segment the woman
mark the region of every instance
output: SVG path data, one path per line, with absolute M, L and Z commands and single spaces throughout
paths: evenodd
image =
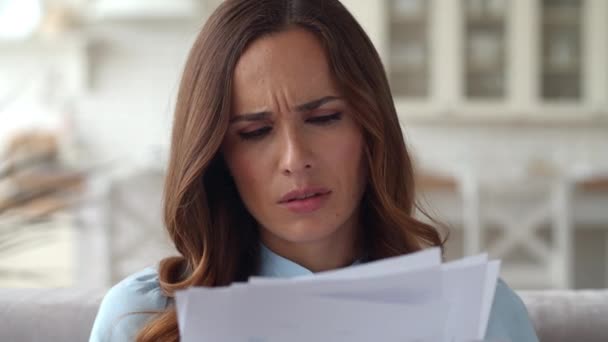
M 181 256 L 163 260 L 158 269 L 150 268 L 129 277 L 111 289 L 102 302 L 91 336 L 91 341 L 178 341 L 178 328 L 172 298 L 175 291 L 193 286 L 223 286 L 255 275 L 287 277 L 343 267 L 358 261 L 369 261 L 413 252 L 431 246 L 443 246 L 443 241 L 436 229 L 413 218 L 414 208 L 413 166 L 406 148 L 385 74 L 379 56 L 361 27 L 337 0 L 226 0 L 209 19 L 195 42 L 187 61 L 177 101 L 164 199 L 165 225 Z M 522 301 L 501 281 L 498 286 L 488 329 L 488 338 L 507 338 L 513 341 L 537 341 Z

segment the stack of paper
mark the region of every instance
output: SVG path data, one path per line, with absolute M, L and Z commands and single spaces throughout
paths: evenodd
M 193 288 L 175 293 L 181 341 L 246 341 L 250 342 L 317 341 L 471 341 L 484 338 L 500 266 L 499 261 L 488 261 L 487 255 L 480 255 L 442 264 L 439 248 L 434 248 L 407 255 L 358 265 L 343 269 L 319 273 L 312 276 L 283 279 L 253 277 L 247 282 L 219 288 Z

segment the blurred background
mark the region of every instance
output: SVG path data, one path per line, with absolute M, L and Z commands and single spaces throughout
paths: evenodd
M 516 289 L 575 288 L 606 288 L 608 282 L 608 0 L 343 0 L 370 36 L 385 63 L 405 137 L 418 167 L 417 184 L 421 203 L 435 217 L 452 228 L 446 255 L 450 259 L 487 251 L 491 257 L 502 259 L 502 277 Z M 0 287 L 108 287 L 128 275 L 173 253 L 161 223 L 161 195 L 175 96 L 183 64 L 193 40 L 207 18 L 221 0 L 0 0 Z

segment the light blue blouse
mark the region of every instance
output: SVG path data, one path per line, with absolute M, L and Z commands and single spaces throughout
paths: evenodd
M 133 341 L 137 333 L 151 316 L 147 314 L 128 314 L 133 312 L 150 311 L 159 311 L 165 309 L 168 304 L 168 299 L 161 291 L 157 272 L 155 268 L 149 267 L 126 278 L 110 289 L 103 299 L 93 326 L 89 342 L 104 342 L 108 341 L 119 342 Z M 524 304 L 514 291 L 509 288 L 504 281 L 499 279 L 489 320 L 486 339 L 500 341 L 525 342 L 537 342 L 538 340 Z M 262 263 L 259 276 L 276 277 L 291 277 L 312 274 L 309 270 L 293 262 L 274 253 L 262 245 L 261 256 Z

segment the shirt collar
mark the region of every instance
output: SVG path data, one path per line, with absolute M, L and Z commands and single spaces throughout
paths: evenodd
M 260 251 L 261 255 L 261 264 L 259 276 L 267 277 L 288 278 L 312 274 L 312 272 L 306 268 L 294 262 L 275 253 L 263 244 L 259 244 L 261 245 Z
M 287 278 L 314 274 L 313 272 L 302 266 L 294 262 L 275 253 L 263 244 L 260 244 L 261 265 L 260 270 L 258 275 L 264 277 Z M 357 260 L 352 264 L 355 265 L 361 263 L 361 260 Z

